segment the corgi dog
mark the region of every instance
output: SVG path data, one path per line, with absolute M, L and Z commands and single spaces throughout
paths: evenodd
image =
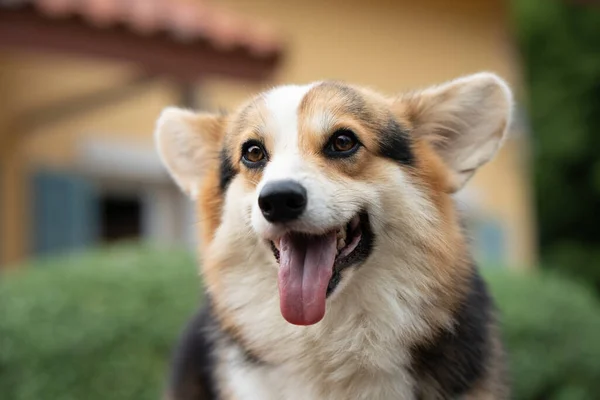
M 505 358 L 494 303 L 471 257 L 453 197 L 482 165 L 491 160 L 506 136 L 511 121 L 512 95 L 506 83 L 493 73 L 474 74 L 419 91 L 389 97 L 369 89 L 337 81 L 280 86 L 255 96 L 229 116 L 168 107 L 157 120 L 155 138 L 160 158 L 179 187 L 195 201 L 200 232 L 199 250 L 205 295 L 203 307 L 186 328 L 174 355 L 166 397 L 175 400 L 248 400 L 509 399 Z

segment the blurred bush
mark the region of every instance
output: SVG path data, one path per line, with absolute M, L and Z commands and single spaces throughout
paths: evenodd
M 600 206 L 600 88 L 600 7 L 597 1 L 533 0 L 513 0 L 512 2 L 526 77 L 529 114 L 531 119 L 536 202 L 539 223 L 540 245 L 544 265 L 581 278 L 593 286 L 600 295 L 600 231 L 600 216 L 596 211 Z
M 198 303 L 199 283 L 193 258 L 185 252 L 172 252 L 160 251 L 141 246 L 120 246 L 102 251 L 34 263 L 18 271 L 0 276 L 0 399 L 13 400 L 93 400 L 97 399 L 130 400 L 158 399 L 163 388 L 166 366 L 176 337 Z
M 0 277 L 0 398 L 14 400 L 61 399 L 157 400 L 161 391 L 171 350 L 181 329 L 197 305 L 199 284 L 193 257 L 184 252 L 165 252 L 137 246 L 121 246 L 86 254 L 40 262 Z M 552 275 L 516 275 L 495 269 L 485 273 L 503 313 L 504 336 L 509 348 L 516 399 L 573 400 L 598 398 L 600 385 L 600 306 L 586 288 Z
M 555 274 L 523 274 L 509 273 L 495 270 L 484 273 L 501 312 L 502 326 L 504 340 L 508 348 L 514 394 L 513 398 L 517 400 L 584 400 L 597 399 L 600 393 L 600 304 L 593 293 L 588 287 L 577 284 Z

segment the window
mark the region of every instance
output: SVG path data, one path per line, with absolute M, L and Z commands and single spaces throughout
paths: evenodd
M 107 194 L 101 197 L 99 202 L 100 206 L 100 240 L 105 243 L 110 243 L 122 240 L 133 239 L 139 239 L 142 235 L 142 202 L 140 198 L 135 196 L 124 197 L 114 196 Z

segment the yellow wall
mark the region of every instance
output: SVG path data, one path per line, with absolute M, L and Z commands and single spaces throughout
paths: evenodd
M 238 12 L 273 23 L 286 35 L 287 55 L 275 81 L 300 83 L 325 78 L 334 78 L 371 86 L 389 94 L 420 87 L 481 70 L 496 71 L 519 89 L 520 78 L 512 40 L 507 27 L 504 2 L 499 0 L 432 0 L 332 1 L 308 0 L 301 2 L 279 2 L 267 0 L 222 0 L 223 4 Z M 173 87 L 167 82 L 158 82 L 130 99 L 34 130 L 23 145 L 21 151 L 28 163 L 68 165 L 73 159 L 77 137 L 98 134 L 142 140 L 151 146 L 151 134 L 155 118 L 162 107 L 178 101 Z M 11 84 L 2 87 L 3 97 L 11 99 L 10 116 L 22 115 L 33 108 L 73 94 L 94 90 L 125 82 L 135 71 L 125 66 L 59 57 L 12 55 L 0 60 L 0 75 Z M 483 193 L 483 205 L 508 223 L 510 237 L 509 258 L 512 264 L 531 265 L 535 262 L 534 233 L 527 179 L 527 159 L 523 139 L 512 139 L 494 162 L 483 169 L 471 184 Z M 211 79 L 201 84 L 202 103 L 217 107 L 233 107 L 244 98 L 265 86 L 223 79 Z M 13 215 L 12 222 L 2 219 L 3 236 L 16 228 L 22 233 L 10 242 L 4 242 L 1 252 L 5 260 L 19 259 L 24 253 L 24 229 Z M 23 199 L 2 189 L 5 205 L 22 203 Z M 0 112 L 0 129 L 5 118 Z
M 280 81 L 306 82 L 317 79 L 336 78 L 372 86 L 390 92 L 394 92 L 438 82 L 464 74 L 481 70 L 493 70 L 517 84 L 519 77 L 513 59 L 513 46 L 504 15 L 504 0 L 419 0 L 394 0 L 365 2 L 360 0 L 334 1 L 306 0 L 299 6 L 292 7 L 289 2 L 277 2 L 269 0 L 224 0 L 220 2 L 249 16 L 271 21 L 284 32 L 289 51 L 278 77 Z M 242 93 L 251 92 L 256 88 L 248 86 Z M 227 92 L 223 100 L 230 102 Z

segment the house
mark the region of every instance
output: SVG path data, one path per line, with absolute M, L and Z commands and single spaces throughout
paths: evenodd
M 518 58 L 508 16 L 508 3 L 500 0 L 430 0 L 316 1 L 291 2 L 223 0 L 215 4 L 199 0 L 121 2 L 117 1 L 15 0 L 0 5 L 0 92 L 4 101 L 0 113 L 0 129 L 2 160 L 2 185 L 0 189 L 0 259 L 4 265 L 28 257 L 56 253 L 135 236 L 164 243 L 192 242 L 195 231 L 191 206 L 168 180 L 153 150 L 152 135 L 154 120 L 164 105 L 181 104 L 212 109 L 233 107 L 247 96 L 279 82 L 301 83 L 329 77 L 368 85 L 388 93 L 417 88 L 481 70 L 495 71 L 506 78 L 521 97 L 522 89 Z M 496 160 L 481 171 L 457 200 L 468 210 L 477 258 L 489 264 L 521 267 L 535 264 L 535 232 L 528 172 L 527 128 L 524 113 L 519 107 L 510 138 Z M 63 37 L 49 30 L 41 38 L 31 34 L 32 27 L 15 24 L 16 13 L 37 22 L 34 29 L 68 23 L 84 29 L 62 32 Z M 124 11 L 118 4 L 137 4 Z M 13 40 L 1 39 L 12 32 Z M 66 35 L 71 42 L 63 44 Z

